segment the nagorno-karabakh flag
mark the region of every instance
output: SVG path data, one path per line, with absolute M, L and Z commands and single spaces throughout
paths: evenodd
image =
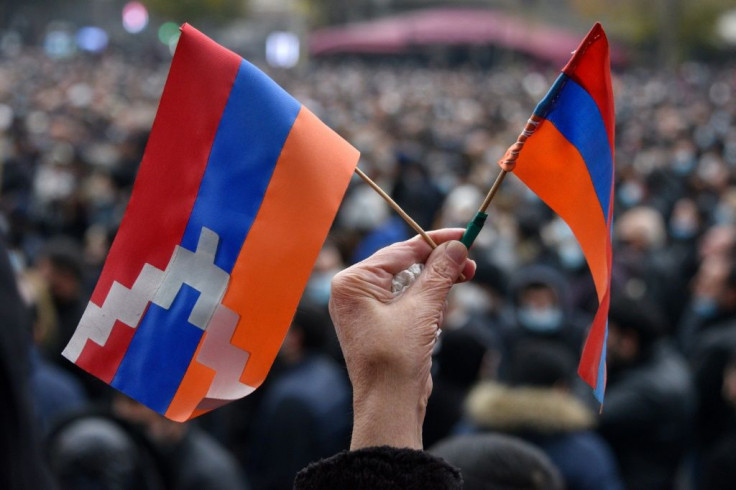
M 358 160 L 358 152 L 257 68 L 185 23 L 128 207 L 88 306 L 63 355 L 82 368 L 165 416 L 181 422 L 252 392 L 264 380 L 284 338 L 319 251 L 336 214 Z
M 593 387 L 597 399 L 602 403 L 605 389 L 606 373 L 606 358 L 607 318 L 610 300 L 610 284 L 612 255 L 610 234 L 612 221 L 614 173 L 614 140 L 615 118 L 611 80 L 608 41 L 600 24 L 596 24 L 582 42 L 546 96 L 536 107 L 530 123 L 536 126 L 519 153 L 514 170 L 516 175 L 568 224 L 580 244 L 595 283 L 599 306 L 584 346 L 579 366 L 579 375 Z

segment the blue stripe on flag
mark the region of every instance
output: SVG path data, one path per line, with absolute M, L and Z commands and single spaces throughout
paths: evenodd
M 169 310 L 164 309 L 152 303 L 138 326 L 126 353 L 111 383 L 116 388 L 158 412 L 164 414 L 175 394 L 195 352 L 204 331 L 189 323 L 188 318 L 200 294 L 198 291 L 184 284 L 178 293 Z
M 603 119 L 594 100 L 580 85 L 570 78 L 562 75 L 567 79 L 558 93 L 554 103 L 546 117 L 565 137 L 572 144 L 577 148 L 585 162 L 603 212 L 604 220 L 608 222 L 613 171 L 612 153 Z
M 219 235 L 220 241 L 214 264 L 230 273 L 259 209 L 285 141 L 301 107 L 299 103 L 257 68 L 243 59 L 232 89 L 215 137 L 209 159 L 188 224 L 181 242 L 181 246 L 195 252 L 201 229 L 204 225 Z M 189 117 L 199 117 L 194 113 Z
M 602 404 L 604 399 L 606 383 L 605 384 L 606 376 L 606 358 L 608 331 L 608 323 L 606 323 L 606 327 L 601 354 L 601 358 L 599 364 L 596 385 L 594 388 L 594 397 Z

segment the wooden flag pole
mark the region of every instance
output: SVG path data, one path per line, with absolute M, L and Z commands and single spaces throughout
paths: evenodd
M 413 220 L 386 192 L 364 173 L 364 172 L 357 167 L 355 169 L 355 173 L 359 176 L 387 202 L 390 207 L 399 214 L 411 228 L 421 236 L 430 246 L 433 249 L 437 248 L 436 242 L 422 229 L 420 225 Z M 460 281 L 465 281 L 466 279 L 465 275 L 461 273 L 459 277 Z
M 363 172 L 363 171 L 356 167 L 355 172 L 386 201 L 388 205 L 402 217 L 408 225 L 424 239 L 433 249 L 437 248 L 437 244 L 434 241 L 398 204 L 379 186 Z
M 490 204 L 505 178 L 509 171 L 502 169 L 498 175 L 492 186 L 480 207 L 478 212 L 485 213 Z
M 529 136 L 531 136 L 541 121 L 541 117 L 533 114 L 529 119 L 516 141 L 506 152 L 503 158 L 498 162 L 501 170 L 475 216 L 468 224 L 464 234 L 460 241 L 469 249 L 472 244 L 481 230 L 488 216 L 486 211 L 508 173 L 513 171 L 520 152 Z

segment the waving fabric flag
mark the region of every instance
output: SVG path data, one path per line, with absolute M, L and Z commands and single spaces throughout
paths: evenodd
M 538 104 L 524 134 L 527 136 L 522 146 L 511 148 L 508 153 L 518 152 L 514 173 L 568 224 L 580 244 L 593 278 L 599 302 L 599 307 L 584 346 L 579 367 L 579 375 L 593 388 L 597 398 L 602 404 L 606 380 L 605 349 L 607 334 L 607 318 L 610 300 L 611 254 L 610 235 L 612 220 L 614 169 L 614 109 L 607 38 L 600 24 L 596 24 L 584 39 L 543 100 Z
M 262 383 L 282 342 L 319 251 L 328 232 L 358 160 L 358 152 L 254 66 L 185 23 L 130 201 L 95 290 L 76 331 L 63 353 L 70 361 L 172 420 L 184 421 L 251 392 Z

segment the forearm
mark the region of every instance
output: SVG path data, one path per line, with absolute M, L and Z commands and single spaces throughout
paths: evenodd
M 375 388 L 365 391 L 358 389 L 354 394 L 354 421 L 351 445 L 351 450 L 383 445 L 402 448 L 422 449 L 422 426 L 424 419 L 426 407 L 426 396 L 422 396 L 415 387 L 406 387 L 393 384 L 386 386 L 379 383 Z

